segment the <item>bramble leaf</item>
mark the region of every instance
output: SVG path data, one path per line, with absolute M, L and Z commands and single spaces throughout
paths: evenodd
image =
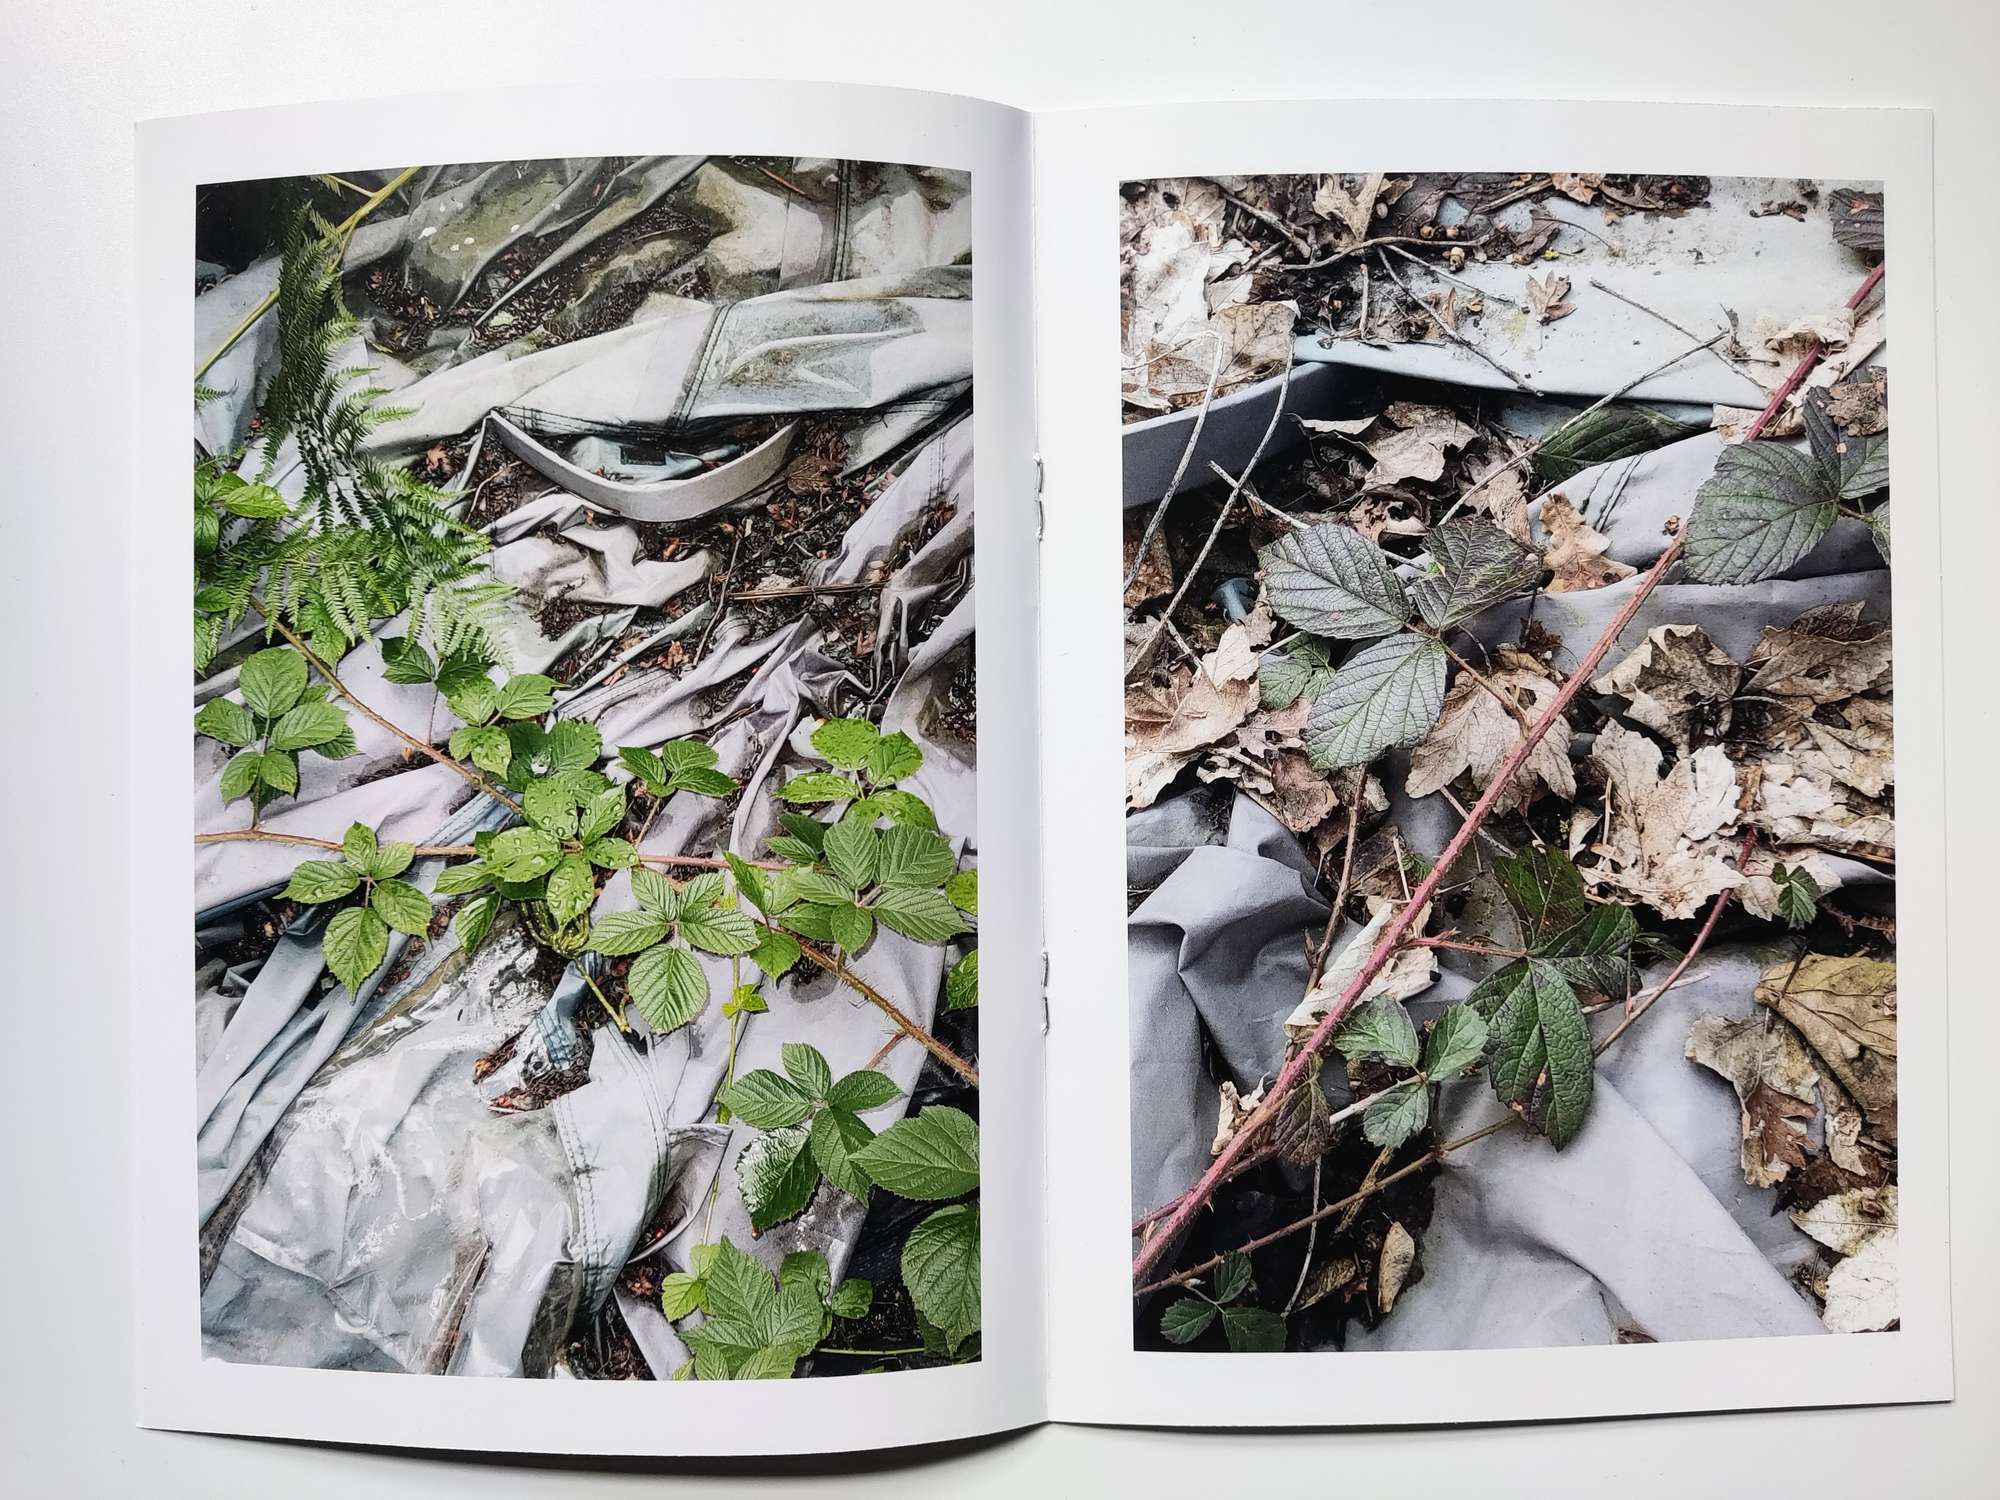
M 1286 1329 L 1282 1318 L 1275 1312 L 1255 1306 L 1231 1306 L 1221 1309 L 1220 1316 L 1225 1337 L 1232 1352 L 1283 1352 L 1286 1341 Z
M 215 698 L 202 705 L 195 715 L 194 728 L 198 733 L 235 747 L 248 746 L 258 738 L 255 724 L 247 710 L 240 704 L 225 698 Z
M 665 945 L 652 948 L 636 957 L 627 976 L 627 994 L 655 1032 L 666 1034 L 692 1021 L 708 1003 L 707 979 L 698 961 L 687 949 Z
M 1384 995 L 1359 1008 L 1345 1020 L 1334 1037 L 1334 1047 L 1353 1062 L 1376 1058 L 1404 1067 L 1415 1068 L 1420 1057 L 1416 1027 L 1400 1001 Z
M 242 664 L 238 683 L 248 707 L 266 719 L 277 719 L 298 702 L 306 687 L 308 671 L 304 658 L 289 647 L 271 647 L 252 653 Z
M 1429 1110 L 1429 1087 L 1421 1078 L 1411 1078 L 1395 1085 L 1380 1094 L 1362 1114 L 1362 1134 L 1368 1142 L 1379 1147 L 1393 1148 L 1401 1145 L 1427 1123 Z
M 810 1126 L 810 1143 L 815 1163 L 826 1179 L 842 1192 L 865 1203 L 872 1185 L 868 1175 L 854 1163 L 854 1154 L 875 1139 L 873 1130 L 848 1109 L 830 1108 L 817 1112 Z
M 344 861 L 308 860 L 296 866 L 282 896 L 287 899 L 309 904 L 316 904 L 339 899 L 352 892 L 359 885 L 360 874 Z
M 759 1129 L 773 1129 L 795 1125 L 805 1120 L 812 1110 L 812 1099 L 788 1078 L 766 1069 L 758 1069 L 745 1074 L 718 1095 L 718 1100 L 728 1108 L 732 1116 Z
M 932 944 L 943 943 L 967 929 L 957 910 L 941 890 L 891 886 L 882 888 L 871 909 L 876 919 L 893 930 L 917 941 Z
M 893 1080 L 878 1071 L 864 1069 L 845 1074 L 827 1091 L 826 1101 L 833 1106 L 858 1113 L 881 1107 L 900 1096 L 901 1091 Z
M 781 1058 L 786 1076 L 812 1101 L 824 1101 L 833 1086 L 831 1069 L 822 1053 L 808 1043 L 788 1042 L 781 1046 Z
M 1316 635 L 1346 640 L 1368 640 L 1397 630 L 1410 619 L 1410 602 L 1388 559 L 1354 529 L 1337 521 L 1296 529 L 1258 552 L 1265 577 L 1265 595 L 1273 610 L 1289 624 Z
M 953 1011 L 978 1005 L 979 950 L 975 948 L 964 955 L 946 972 L 944 988 L 945 1009 Z
M 1183 1345 L 1194 1341 L 1212 1325 L 1218 1310 L 1215 1304 L 1196 1296 L 1185 1296 L 1170 1304 L 1162 1315 L 1160 1332 L 1171 1342 Z
M 1595 412 L 1583 414 L 1552 432 L 1534 454 L 1533 469 L 1538 488 L 1560 484 L 1587 468 L 1643 453 L 1703 432 L 1702 425 L 1681 423 L 1644 407 L 1615 402 Z
M 432 913 L 430 900 L 421 889 L 402 880 L 385 879 L 375 882 L 370 895 L 370 907 L 391 928 L 411 936 L 423 936 L 427 931 Z
M 1539 1125 L 1558 1148 L 1574 1138 L 1588 1108 L 1593 1087 L 1594 1060 L 1589 1032 L 1576 994 L 1563 974 L 1546 959 L 1533 958 L 1512 964 L 1481 985 L 1471 998 L 1477 1004 L 1499 1003 L 1492 1009 L 1487 1047 L 1489 1071 L 1496 1093 L 1503 1102 L 1529 1104 Z M 1546 1071 L 1546 1089 L 1540 1086 Z
M 1344 663 L 1312 706 L 1304 736 L 1312 764 L 1325 770 L 1366 764 L 1389 749 L 1417 742 L 1428 732 L 1442 711 L 1449 658 L 1440 641 L 1406 632 L 1366 645 Z
M 979 1183 L 979 1130 L 972 1117 L 950 1106 L 933 1105 L 888 1127 L 856 1156 L 857 1162 L 875 1183 L 903 1197 L 931 1201 L 957 1197 L 972 1190 Z
M 979 1327 L 981 1318 L 980 1262 L 980 1211 L 977 1204 L 954 1204 L 932 1213 L 912 1230 L 904 1246 L 900 1261 L 905 1287 L 918 1311 L 944 1331 L 953 1348 Z
M 976 915 L 978 908 L 978 872 L 974 867 L 957 872 L 944 882 L 945 893 L 955 906 L 970 915 Z
M 329 968 L 351 992 L 357 992 L 361 984 L 380 966 L 386 953 L 388 928 L 380 916 L 366 907 L 356 906 L 339 910 L 329 921 L 322 939 L 323 952 Z
M 1824 469 L 1812 456 L 1775 441 L 1754 441 L 1723 448 L 1712 476 L 1700 486 L 1686 534 L 1685 559 L 1688 574 L 1701 583 L 1742 584 L 1768 579 L 1797 563 L 1823 538 L 1838 516 L 1837 496 Z
M 799 1215 L 811 1201 L 820 1179 L 820 1168 L 810 1152 L 810 1130 L 802 1124 L 761 1132 L 739 1155 L 736 1166 L 739 1183 L 752 1224 L 759 1233 Z
M 1540 558 L 1488 520 L 1463 515 L 1434 528 L 1425 539 L 1438 573 L 1418 579 L 1410 591 L 1419 610 L 1432 627 L 1442 632 L 1535 585 L 1544 569 Z
M 1456 1004 L 1443 1011 L 1432 1023 L 1423 1045 L 1421 1063 L 1422 1071 L 1432 1079 L 1447 1078 L 1464 1070 L 1483 1056 L 1488 1033 L 1486 1021 L 1472 1005 Z
M 816 751 L 836 768 L 843 770 L 858 770 L 865 766 L 880 737 L 878 728 L 868 720 L 856 718 L 833 718 L 825 721 L 812 733 L 811 741 Z
M 898 731 L 880 737 L 868 755 L 865 771 L 871 786 L 885 788 L 915 773 L 922 766 L 922 750 L 908 734 Z
M 789 779 L 775 794 L 778 800 L 803 804 L 817 804 L 844 801 L 858 798 L 862 791 L 855 782 L 834 772 L 809 772 Z
M 462 948 L 469 953 L 476 950 L 491 929 L 499 908 L 500 898 L 496 892 L 488 891 L 470 898 L 460 909 L 453 922 L 453 930 Z

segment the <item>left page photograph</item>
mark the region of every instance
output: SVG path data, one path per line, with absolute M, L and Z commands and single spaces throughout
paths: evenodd
M 169 1153 L 195 1190 L 188 1279 L 173 1286 L 205 1367 L 559 1382 L 569 1403 L 602 1384 L 680 1383 L 652 1398 L 667 1421 L 684 1389 L 744 1381 L 838 1384 L 983 1364 L 980 901 L 984 761 L 976 636 L 974 211 L 983 176 L 961 162 L 811 153 L 800 150 L 321 161 L 289 175 L 195 181 L 180 278 L 192 305 L 193 672 L 191 1054 L 196 1134 Z M 962 1400 L 961 1424 L 1005 1425 L 1009 1413 Z M 752 1426 L 691 1445 L 766 1446 Z

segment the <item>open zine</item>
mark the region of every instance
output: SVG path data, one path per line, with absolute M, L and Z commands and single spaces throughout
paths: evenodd
M 1628 106 L 1313 102 L 1032 115 L 977 101 L 851 87 L 672 82 L 656 93 L 446 96 L 156 122 L 141 128 L 139 619 L 194 625 L 136 633 L 136 1047 L 140 1417 L 148 1425 L 476 1450 L 746 1453 L 882 1446 L 1058 1420 L 1175 1424 L 1415 1423 L 1948 1398 L 1940 673 L 1927 118 L 1911 114 Z M 191 478 L 192 537 L 162 496 Z

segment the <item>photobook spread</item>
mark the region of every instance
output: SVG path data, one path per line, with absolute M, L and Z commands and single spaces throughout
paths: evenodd
M 1925 116 L 1608 106 L 1354 104 L 1239 105 L 1048 115 L 891 90 L 702 82 L 644 102 L 473 94 L 153 122 L 140 129 L 141 494 L 192 468 L 192 636 L 135 638 L 134 710 L 193 733 L 134 772 L 151 898 L 133 942 L 141 1420 L 147 1425 L 476 1450 L 743 1454 L 893 1445 L 1058 1420 L 1186 1424 L 1432 1422 L 1948 1397 L 1941 884 L 1943 729 L 1935 662 L 1937 533 Z M 191 544 L 152 503 L 134 509 L 150 561 Z M 146 563 L 134 596 L 178 610 L 179 577 Z M 193 915 L 156 899 L 189 849 Z

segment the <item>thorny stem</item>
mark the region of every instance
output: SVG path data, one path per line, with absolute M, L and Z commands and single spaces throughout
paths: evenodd
M 346 240 L 359 223 L 390 197 L 418 172 L 419 168 L 414 166 L 404 170 L 371 195 L 346 219 L 336 226 L 331 237 L 341 242 L 344 257 Z M 193 379 L 198 382 L 278 301 L 278 293 L 276 287 L 259 301 L 230 332 L 219 347 L 195 369 Z
M 1137 1284 L 1175 1242 L 1197 1211 L 1209 1201 L 1220 1181 L 1241 1154 L 1246 1136 L 1273 1121 L 1281 1101 L 1312 1063 L 1356 1001 L 1399 948 L 1419 917 L 1425 913 L 1443 878 L 1471 844 L 1482 824 L 1509 790 L 1514 777 L 1590 677 L 1657 585 L 1678 559 L 1684 542 L 1684 531 L 1674 537 L 1564 685 L 1558 690 L 1497 772 L 1437 860 L 1303 1046 L 1282 1069 L 1263 1102 L 1165 1222 L 1161 1230 L 1139 1248 L 1133 1262 L 1133 1278 Z
M 1309 994 L 1317 985 L 1323 973 L 1333 940 L 1341 921 L 1351 881 L 1353 855 L 1357 836 L 1360 811 L 1366 784 L 1367 768 L 1365 764 L 1357 769 L 1349 800 L 1349 813 L 1343 848 L 1342 869 L 1326 925 L 1310 962 L 1306 990 Z
M 916 1041 L 942 1063 L 976 1089 L 979 1085 L 979 1076 L 973 1066 L 908 1016 L 889 999 L 838 961 L 807 943 L 798 945 L 806 959 L 859 993 L 885 1015 L 900 1032 Z M 769 924 L 763 924 L 769 932 L 781 930 Z
M 366 717 L 417 752 L 450 769 L 474 787 L 506 805 L 519 815 L 520 804 L 460 762 L 407 732 L 368 705 L 343 684 L 330 665 L 318 656 L 293 629 L 253 594 L 249 599 L 250 605 L 316 669 L 332 689 Z
M 1524 951 L 1456 940 L 1447 934 L 1438 936 L 1421 936 L 1409 939 L 1407 945 L 1413 947 L 1425 947 L 1460 951 L 1512 960 L 1523 960 L 1531 956 Z

